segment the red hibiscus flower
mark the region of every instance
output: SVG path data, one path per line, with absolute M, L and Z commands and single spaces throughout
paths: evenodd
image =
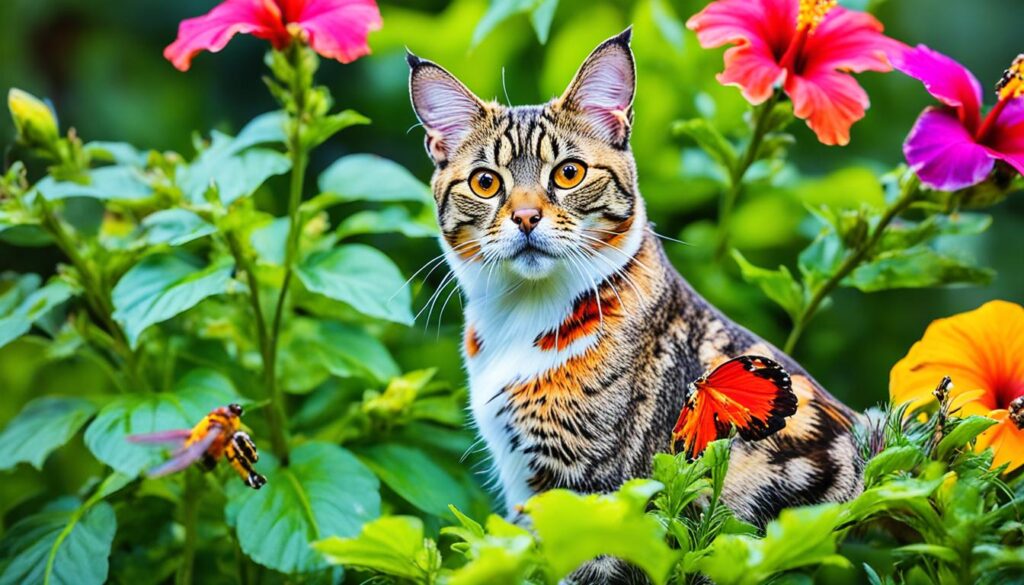
M 269 41 L 277 49 L 284 49 L 296 36 L 308 43 L 316 52 L 325 57 L 348 63 L 370 53 L 366 38 L 369 32 L 380 28 L 382 21 L 375 0 L 226 0 L 205 15 L 183 21 L 180 25 L 177 39 L 165 49 L 164 56 L 178 69 L 184 71 L 188 69 L 194 56 L 204 50 L 216 52 L 224 48 L 233 36 L 238 33 L 249 34 Z
M 725 52 L 725 70 L 717 78 L 721 84 L 739 86 L 746 100 L 756 105 L 768 100 L 778 83 L 793 102 L 795 116 L 805 120 L 821 142 L 828 145 L 846 145 L 849 141 L 849 130 L 853 123 L 863 117 L 869 104 L 868 96 L 849 73 L 868 71 L 888 72 L 892 69 L 886 53 L 903 49 L 902 44 L 882 34 L 883 26 L 871 15 L 847 10 L 836 6 L 836 0 L 717 0 L 687 21 L 687 27 L 696 32 L 701 45 L 705 48 L 734 45 Z

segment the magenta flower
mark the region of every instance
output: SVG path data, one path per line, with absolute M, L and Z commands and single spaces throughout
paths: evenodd
M 983 97 L 980 83 L 966 68 L 954 60 L 923 45 L 891 56 L 895 68 L 923 83 L 927 91 L 944 105 L 928 107 L 919 117 L 904 144 L 904 153 L 909 164 L 924 184 L 937 190 L 952 191 L 968 187 L 984 181 L 999 159 L 1024 174 L 1024 106 L 1019 99 L 1024 93 L 1024 55 L 1018 56 L 997 86 L 998 101 L 983 119 L 982 114 Z
M 165 49 L 164 56 L 178 69 L 184 71 L 189 68 L 193 57 L 201 51 L 217 52 L 224 48 L 235 34 L 243 33 L 267 40 L 278 50 L 285 48 L 296 37 L 309 44 L 318 54 L 347 64 L 371 52 L 366 40 L 369 32 L 380 29 L 382 22 L 375 0 L 226 0 L 205 15 L 183 21 L 180 25 L 177 39 Z

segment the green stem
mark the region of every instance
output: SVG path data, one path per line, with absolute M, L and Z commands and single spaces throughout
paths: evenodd
M 202 478 L 197 470 L 193 469 L 186 470 L 185 485 L 182 506 L 182 521 L 185 531 L 181 565 L 178 569 L 175 580 L 176 585 L 189 585 L 193 582 L 194 562 L 197 540 L 197 527 Z
M 768 123 L 774 110 L 782 95 L 781 91 L 776 90 L 768 100 L 758 109 L 753 133 L 742 158 L 730 171 L 730 182 L 729 187 L 723 194 L 719 202 L 718 224 L 718 239 L 715 250 L 715 258 L 720 259 L 728 249 L 731 218 L 736 203 L 743 189 L 743 180 L 750 167 L 757 161 L 757 156 L 764 138 L 768 131 Z
M 896 217 L 910 206 L 918 192 L 920 182 L 916 175 L 911 174 L 906 180 L 899 196 L 889 207 L 874 228 L 868 238 L 853 250 L 829 279 L 815 289 L 810 300 L 796 319 L 784 347 L 784 352 L 788 354 L 792 352 L 810 320 L 827 297 L 851 272 L 859 266 L 866 256 L 879 242 L 888 226 Z
M 109 293 L 99 277 L 91 270 L 86 260 L 79 251 L 72 237 L 65 229 L 61 221 L 44 197 L 40 195 L 37 199 L 42 212 L 43 226 L 54 239 L 57 246 L 68 258 L 77 271 L 81 280 L 87 305 L 95 317 L 110 334 L 114 349 L 124 362 L 130 384 L 140 389 L 150 389 L 139 371 L 137 357 L 131 347 L 123 330 L 112 318 L 114 308 Z

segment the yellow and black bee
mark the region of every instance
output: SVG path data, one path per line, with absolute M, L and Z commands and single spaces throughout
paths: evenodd
M 128 440 L 135 443 L 180 443 L 181 447 L 164 463 L 148 472 L 148 477 L 159 477 L 182 470 L 198 460 L 206 471 L 214 469 L 220 457 L 224 457 L 249 488 L 259 489 L 266 484 L 266 478 L 255 471 L 255 465 L 259 457 L 255 445 L 248 434 L 240 429 L 243 410 L 239 404 L 231 404 L 227 407 L 220 407 L 213 410 L 191 429 L 172 430 L 140 435 L 129 436 Z

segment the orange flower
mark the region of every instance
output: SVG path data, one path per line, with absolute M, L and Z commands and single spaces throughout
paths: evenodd
M 916 407 L 933 400 L 931 392 L 942 377 L 948 375 L 953 379 L 952 402 L 954 408 L 961 407 L 960 416 L 979 414 L 995 419 L 998 423 L 979 436 L 976 447 L 981 450 L 992 446 L 995 454 L 993 466 L 1008 463 L 1011 471 L 1024 464 L 1024 307 L 1007 301 L 992 301 L 975 310 L 935 321 L 928 327 L 922 339 L 913 345 L 908 354 L 893 367 L 890 376 L 890 397 L 894 403 L 912 402 Z

